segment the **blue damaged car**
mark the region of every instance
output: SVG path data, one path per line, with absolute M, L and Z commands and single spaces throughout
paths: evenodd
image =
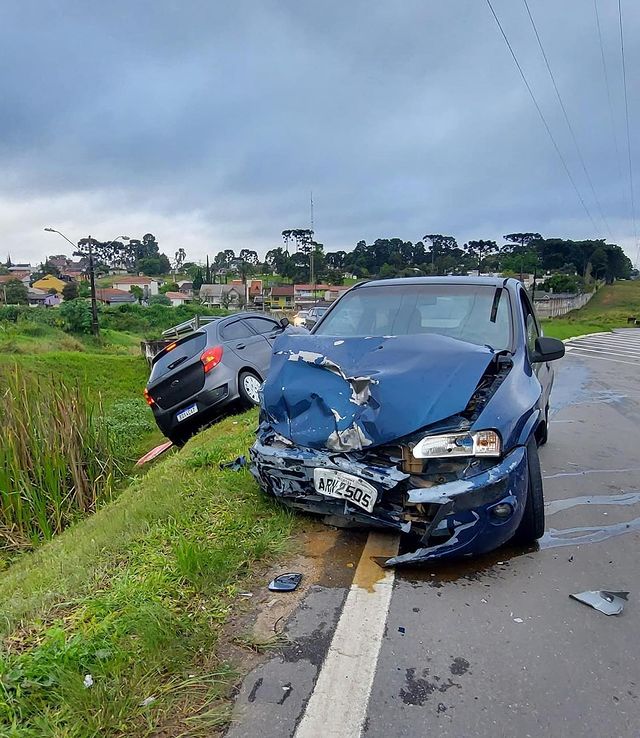
M 394 279 L 361 283 L 342 295 L 307 335 L 282 334 L 275 343 L 270 372 L 262 390 L 260 427 L 250 454 L 251 469 L 262 488 L 292 508 L 319 514 L 329 523 L 384 528 L 405 533 L 405 552 L 386 561 L 386 565 L 420 562 L 443 557 L 481 554 L 513 539 L 530 544 L 544 533 L 544 501 L 538 447 L 547 440 L 553 371 L 551 362 L 564 356 L 564 343 L 544 336 L 522 283 L 513 279 L 444 277 Z

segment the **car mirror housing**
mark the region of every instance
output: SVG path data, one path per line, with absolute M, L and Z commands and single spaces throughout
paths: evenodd
M 530 358 L 532 363 L 553 361 L 562 358 L 565 354 L 565 344 L 560 340 L 555 338 L 542 336 L 536 339 L 535 344 L 535 350 Z
M 286 317 L 282 317 L 279 322 L 282 328 L 285 329 L 290 323 L 289 319 Z

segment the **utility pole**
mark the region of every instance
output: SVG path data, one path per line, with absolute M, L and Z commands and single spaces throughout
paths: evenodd
M 92 239 L 89 234 L 88 239 L 89 274 L 90 278 L 91 304 L 92 312 L 92 334 L 97 337 L 99 334 L 99 329 L 96 294 L 94 268 L 92 246 Z

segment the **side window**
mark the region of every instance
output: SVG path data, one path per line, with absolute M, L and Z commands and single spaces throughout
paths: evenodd
M 280 325 L 274 321 L 264 318 L 247 318 L 244 322 L 249 324 L 254 331 L 260 334 L 267 334 L 275 331 L 281 329 Z
M 221 328 L 221 335 L 224 340 L 235 340 L 250 337 L 253 335 L 249 328 L 243 321 L 240 320 L 226 325 Z
M 536 339 L 540 337 L 540 330 L 529 299 L 525 292 L 521 289 L 520 294 L 524 323 L 527 347 L 530 354 L 535 351 L 535 345 Z

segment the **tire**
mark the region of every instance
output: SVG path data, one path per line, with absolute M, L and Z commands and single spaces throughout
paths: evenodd
M 255 407 L 259 405 L 258 389 L 262 383 L 258 376 L 254 372 L 242 371 L 238 378 L 238 390 L 241 402 L 246 408 Z
M 545 526 L 543 485 L 537 446 L 535 438 L 531 437 L 527 444 L 528 486 L 524 513 L 521 521 L 513 537 L 514 542 L 522 544 L 531 544 L 543 536 Z
M 165 437 L 172 442 L 174 446 L 180 448 L 184 446 L 191 436 L 190 434 L 178 433 L 173 433 L 175 434 L 170 434 Z

